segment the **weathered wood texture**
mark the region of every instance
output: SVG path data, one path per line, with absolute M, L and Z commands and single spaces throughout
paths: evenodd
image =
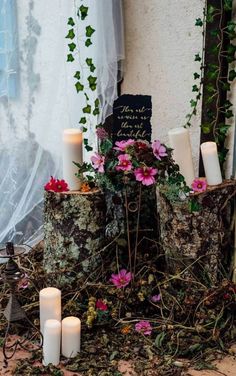
M 194 274 L 199 280 L 204 279 L 210 280 L 214 283 L 218 281 L 220 270 L 220 265 L 224 257 L 229 257 L 230 229 L 230 222 L 233 212 L 232 207 L 232 203 L 236 190 L 236 181 L 229 180 L 218 186 L 209 187 L 204 193 L 196 193 L 190 196 L 190 198 L 182 202 L 176 203 L 169 202 L 165 196 L 160 193 L 160 218 L 161 240 L 166 259 L 168 271 L 174 275 L 182 271 L 182 275 L 189 277 Z M 190 212 L 189 207 L 189 200 L 194 199 L 201 207 L 200 211 Z
M 44 211 L 44 238 L 45 242 L 44 261 L 44 267 L 45 271 L 53 276 L 52 279 L 58 286 L 71 283 L 76 279 L 81 278 L 82 280 L 88 276 L 93 274 L 99 266 L 101 260 L 101 256 L 98 251 L 104 246 L 105 228 L 105 202 L 103 194 L 99 191 L 84 193 L 74 191 L 63 193 L 45 192 Z

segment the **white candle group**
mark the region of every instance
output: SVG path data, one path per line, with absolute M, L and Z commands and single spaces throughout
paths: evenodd
M 51 319 L 57 320 L 61 323 L 61 291 L 58 289 L 53 287 L 49 287 L 41 290 L 39 295 L 40 305 L 40 330 L 43 336 L 44 336 L 44 327 L 46 320 Z
M 81 327 L 81 322 L 79 318 L 73 317 L 68 317 L 62 320 L 62 355 L 63 355 L 68 358 L 72 358 L 76 356 L 80 350 Z
M 217 185 L 222 183 L 222 177 L 221 172 L 218 155 L 217 150 L 217 146 L 215 142 L 206 142 L 202 144 L 201 145 L 201 150 L 203 162 L 206 178 L 208 185 Z
M 44 332 L 43 353 L 43 364 L 46 366 L 51 363 L 56 366 L 59 364 L 60 360 L 60 356 L 61 336 L 61 322 L 57 320 L 51 319 L 47 320 L 46 321 L 44 327 Z
M 77 163 L 82 164 L 82 151 L 83 137 L 82 132 L 78 129 L 65 129 L 63 133 L 63 178 L 68 184 L 70 190 L 79 190 L 81 186 L 80 180 L 76 176 L 77 171 L 78 173 L 78 168 L 73 162 Z
M 189 131 L 182 127 L 178 127 L 180 128 L 175 128 L 169 131 L 168 134 L 170 146 L 173 150 L 173 157 L 175 161 L 179 166 L 180 172 L 184 177 L 187 185 L 190 187 L 195 177 L 192 156 L 192 152 L 190 140 Z

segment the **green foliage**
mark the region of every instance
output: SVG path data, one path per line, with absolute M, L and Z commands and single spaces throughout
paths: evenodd
M 82 18 L 80 19 L 83 20 L 88 16 L 88 7 L 87 7 L 83 5 L 81 5 L 77 13 L 78 17 Z
M 75 23 L 72 17 L 71 16 L 68 20 L 68 23 L 67 24 L 73 27 L 75 24 Z
M 199 26 L 202 27 L 203 26 L 203 22 L 201 18 L 197 18 L 195 24 L 195 26 Z
M 72 42 L 73 43 L 68 44 L 69 49 L 72 53 L 75 49 L 76 47 L 76 44 Z
M 200 204 L 193 198 L 190 200 L 189 201 L 189 210 L 191 213 L 194 212 L 199 212 L 201 209 L 202 208 Z
M 70 29 L 68 32 L 67 36 L 66 37 L 66 38 L 73 39 L 74 39 L 75 36 L 74 29 Z
M 73 62 L 74 60 L 74 58 L 72 54 L 68 54 L 67 57 L 67 62 Z
M 90 25 L 86 27 L 86 37 L 91 37 L 92 35 L 95 31 L 95 29 L 93 29 Z

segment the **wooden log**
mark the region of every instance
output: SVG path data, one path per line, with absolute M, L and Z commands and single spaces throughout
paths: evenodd
M 227 180 L 220 185 L 208 187 L 205 192 L 192 194 L 185 201 L 170 202 L 167 198 L 163 191 L 159 193 L 160 221 L 161 241 L 165 255 L 168 271 L 172 274 L 177 274 L 181 272 L 183 276 L 188 277 L 195 275 L 199 279 L 206 280 L 216 283 L 219 277 L 220 269 L 220 265 L 224 255 L 224 249 L 229 255 L 230 231 L 230 222 L 233 214 L 232 203 L 236 190 L 236 180 Z M 200 210 L 194 211 L 189 210 L 192 204 Z
M 44 256 L 44 267 L 45 271 L 53 276 L 50 280 L 58 286 L 62 286 L 66 284 L 71 284 L 76 279 L 81 278 L 81 280 L 94 273 L 100 264 L 101 260 L 101 256 L 98 251 L 104 246 L 105 230 L 105 203 L 104 196 L 99 190 L 86 193 L 71 191 L 63 193 L 45 192 L 44 209 L 44 241 L 45 245 Z

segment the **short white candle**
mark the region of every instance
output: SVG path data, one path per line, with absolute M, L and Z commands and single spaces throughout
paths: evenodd
M 53 287 L 49 287 L 41 290 L 39 295 L 40 303 L 40 330 L 43 335 L 44 335 L 44 325 L 47 319 L 54 319 L 60 321 L 61 321 L 61 291 L 58 289 Z
M 80 180 L 75 176 L 78 171 L 78 167 L 72 162 L 74 162 L 82 164 L 82 150 L 83 136 L 82 132 L 78 129 L 65 129 L 63 133 L 63 178 L 67 183 L 70 190 L 79 190 L 81 186 Z
M 192 156 L 192 152 L 189 133 L 188 129 L 182 127 L 178 127 L 173 129 L 168 132 L 170 146 L 173 150 L 173 157 L 175 161 L 179 166 L 180 172 L 184 177 L 187 185 L 190 187 L 195 177 Z
M 66 318 L 62 320 L 62 355 L 63 355 L 68 358 L 72 358 L 76 356 L 80 351 L 81 331 L 81 322 L 79 318 L 73 317 L 72 316 Z
M 49 363 L 51 363 L 56 366 L 59 364 L 60 360 L 61 335 L 61 324 L 62 323 L 57 320 L 49 319 L 51 320 L 46 320 L 44 328 L 44 332 L 43 353 L 43 363 L 46 367 Z
M 222 183 L 222 177 L 221 172 L 218 155 L 217 150 L 217 146 L 215 142 L 206 142 L 201 144 L 201 150 L 203 162 L 206 178 L 208 185 L 217 185 Z

